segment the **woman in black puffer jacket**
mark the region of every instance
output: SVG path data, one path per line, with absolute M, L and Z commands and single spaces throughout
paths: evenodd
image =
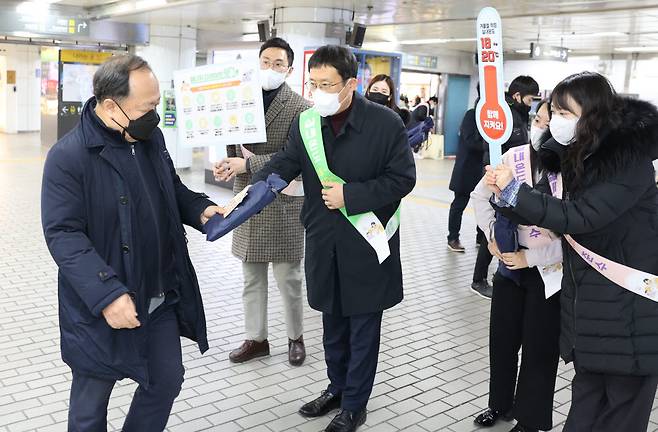
M 515 182 L 510 169 L 500 166 L 494 172 L 488 167 L 487 180 L 504 204 L 525 221 L 572 237 L 584 247 L 610 260 L 649 273 L 658 274 L 658 196 L 652 163 L 658 148 L 658 110 L 650 103 L 618 97 L 609 82 L 600 74 L 585 72 L 568 77 L 555 88 L 552 97 L 553 115 L 550 128 L 555 139 L 566 147 L 561 166 L 564 182 L 563 201 Z M 566 362 L 574 362 L 576 373 L 572 383 L 572 403 L 564 432 L 637 432 L 646 431 L 658 381 L 658 303 L 620 287 L 595 270 L 564 241 L 564 274 L 562 283 L 560 352 Z

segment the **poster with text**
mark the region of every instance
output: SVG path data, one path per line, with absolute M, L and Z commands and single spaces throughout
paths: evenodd
M 209 147 L 211 162 L 226 156 L 226 145 L 253 144 L 266 142 L 266 133 L 263 103 L 259 74 L 258 52 L 250 50 L 245 52 L 216 53 L 215 64 L 174 72 L 177 120 L 179 138 L 185 147 Z

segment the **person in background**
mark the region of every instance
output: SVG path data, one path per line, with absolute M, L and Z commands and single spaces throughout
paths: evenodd
M 51 148 L 45 162 L 41 195 L 41 216 L 46 243 L 58 269 L 58 292 L 62 358 L 72 369 L 68 419 L 68 431 L 107 431 L 107 404 L 117 380 L 129 378 L 139 383 L 121 429 L 126 432 L 160 432 L 165 429 L 172 407 L 185 379 L 180 336 L 196 341 L 201 352 L 208 350 L 205 318 L 199 285 L 188 252 L 184 224 L 200 231 L 209 218 L 224 211 L 203 194 L 190 191 L 180 180 L 166 147 L 156 108 L 160 103 L 159 82 L 147 62 L 136 55 L 121 55 L 112 58 L 100 66 L 93 76 L 93 97 L 85 103 L 79 124 Z
M 515 180 L 513 171 L 504 165 L 487 170 L 487 184 L 498 197 L 499 203 L 527 222 L 570 237 L 582 247 L 563 241 L 564 275 L 562 279 L 560 353 L 565 362 L 574 362 L 575 373 L 572 383 L 571 407 L 563 431 L 568 432 L 647 431 L 658 382 L 658 303 L 650 297 L 653 288 L 642 285 L 647 273 L 658 275 L 658 195 L 652 162 L 658 155 L 658 110 L 651 103 L 618 96 L 609 81 L 599 73 L 583 72 L 568 77 L 558 84 L 552 93 L 551 102 L 553 112 L 550 129 L 554 139 L 565 147 L 562 163 L 563 192 L 562 199 L 537 191 Z M 625 266 L 618 277 L 607 271 L 614 263 Z
M 553 400 L 559 357 L 560 304 L 559 299 L 559 279 L 546 288 L 538 267 L 561 266 L 562 250 L 560 236 L 549 236 L 547 231 L 543 241 L 531 243 L 527 228 L 518 230 L 517 237 L 522 248 L 512 253 L 501 254 L 497 248 L 495 226 L 496 214 L 490 203 L 491 193 L 483 178 L 472 193 L 472 197 L 477 223 L 486 236 L 491 253 L 498 257 L 509 272 L 498 271 L 494 277 L 490 321 L 490 375 L 488 408 L 474 419 L 479 426 L 492 427 L 502 415 L 516 419 L 517 423 L 510 432 L 533 432 L 552 429 Z M 529 154 L 534 187 L 538 190 L 551 193 L 548 172 L 554 175 L 560 171 L 559 163 L 548 168 L 540 163 L 549 157 L 539 157 L 534 153 L 559 153 L 560 145 L 552 139 L 548 127 L 550 114 L 548 101 L 542 101 L 533 122 L 532 146 L 525 154 Z M 518 276 L 514 279 L 507 276 L 510 271 Z M 519 354 L 522 350 L 521 365 L 519 370 Z
M 365 95 L 366 98 L 371 101 L 388 107 L 399 114 L 403 121 L 403 123 L 405 119 L 401 113 L 401 111 L 397 106 L 395 102 L 396 101 L 395 94 L 395 85 L 392 79 L 388 75 L 380 74 L 372 78 L 367 88 Z
M 428 101 L 429 109 L 429 116 L 436 116 L 437 114 L 436 109 L 438 105 L 438 99 L 436 96 L 432 96 Z
M 407 96 L 403 94 L 401 94 L 399 99 L 398 106 L 400 109 L 404 109 L 402 108 L 409 110 L 409 100 Z
M 517 77 L 511 82 L 505 97 L 507 102 L 511 109 L 513 122 L 511 136 L 502 146 L 502 153 L 507 152 L 510 148 L 530 143 L 529 130 L 529 115 L 533 99 L 539 95 L 539 85 L 532 77 L 523 75 Z
M 305 361 L 306 353 L 303 337 L 303 306 L 301 260 L 304 252 L 304 230 L 299 220 L 299 216 L 304 200 L 303 193 L 293 193 L 288 188 L 272 204 L 234 230 L 232 238 L 232 253 L 241 260 L 244 279 L 243 302 L 246 339 L 241 346 L 229 354 L 230 362 L 240 363 L 271 354 L 268 338 L 268 271 L 270 264 L 283 301 L 288 341 L 288 362 L 297 367 Z M 260 72 L 266 121 L 267 143 L 228 147 L 228 158 L 216 164 L 215 171 L 221 180 L 228 181 L 234 178 L 234 193 L 242 191 L 250 182 L 253 174 L 265 165 L 275 153 L 285 145 L 293 121 L 297 115 L 308 108 L 309 104 L 299 95 L 292 91 L 285 81 L 293 71 L 294 52 L 286 41 L 280 38 L 271 38 L 260 47 Z M 292 185 L 301 189 L 301 185 Z
M 488 145 L 481 136 L 477 128 L 474 107 L 465 113 L 460 129 L 458 149 L 449 187 L 455 196 L 450 207 L 448 223 L 448 247 L 450 251 L 464 253 L 465 249 L 460 241 L 460 232 L 463 213 L 470 199 L 470 195 L 484 173 L 484 156 Z M 485 298 L 491 298 L 491 287 L 488 281 L 489 266 L 492 260 L 492 256 L 486 246 L 487 242 L 483 232 L 477 227 L 477 242 L 479 246 L 471 287 L 474 292 Z M 479 85 L 478 88 L 478 98 L 474 104 L 477 105 L 479 98 Z
M 411 117 L 410 121 L 407 125 L 407 129 L 411 129 L 424 121 L 428 117 L 429 107 L 426 103 L 423 102 L 422 103 L 418 97 L 418 104 L 414 106 L 411 112 Z
M 353 53 L 345 47 L 330 45 L 318 48 L 308 62 L 310 80 L 307 84 L 314 101 L 313 109 L 305 112 L 293 122 L 288 142 L 251 181 L 259 181 L 276 172 L 287 182 L 302 174 L 306 196 L 301 218 L 306 229 L 306 252 L 305 267 L 309 303 L 312 308 L 322 312 L 324 349 L 329 385 L 318 398 L 303 405 L 299 414 L 308 417 L 321 417 L 336 409 L 341 409 L 324 431 L 329 432 L 353 432 L 366 421 L 368 401 L 371 395 L 377 367 L 383 311 L 401 302 L 403 293 L 399 230 L 395 228 L 400 200 L 413 190 L 416 177 L 415 165 L 405 129 L 398 115 L 389 109 L 369 101 L 356 92 L 358 63 Z M 372 213 L 379 221 L 377 230 L 354 226 L 346 216 Z M 389 253 L 388 257 L 377 252 L 380 247 L 366 240 L 378 236 Z M 324 165 L 345 183 L 328 181 L 327 168 L 315 170 Z M 385 225 L 389 227 L 390 240 L 386 240 Z

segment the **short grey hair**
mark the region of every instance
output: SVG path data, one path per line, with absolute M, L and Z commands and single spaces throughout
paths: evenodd
M 98 104 L 106 99 L 121 100 L 129 96 L 130 91 L 129 82 L 130 72 L 142 69 L 152 70 L 147 61 L 136 55 L 126 54 L 112 57 L 100 66 L 100 67 L 95 73 L 93 79 L 93 92 Z

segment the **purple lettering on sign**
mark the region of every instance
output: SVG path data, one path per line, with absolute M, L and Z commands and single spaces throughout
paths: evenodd
M 526 182 L 525 164 L 524 162 L 520 162 L 515 165 L 515 176 L 517 180 L 521 182 Z
M 518 151 L 514 153 L 514 162 L 519 162 L 524 160 L 524 153 Z
M 603 271 L 607 270 L 607 267 L 605 263 L 603 262 L 599 262 L 601 263 L 596 263 L 596 264 L 599 269 L 599 270 Z
M 581 254 L 581 255 L 586 261 L 590 263 L 590 264 L 594 262 L 594 258 L 587 253 L 588 252 L 583 251 Z
M 534 228 L 532 228 L 530 233 L 529 236 L 533 238 L 537 238 L 538 237 L 541 235 L 541 232 L 538 230 Z

